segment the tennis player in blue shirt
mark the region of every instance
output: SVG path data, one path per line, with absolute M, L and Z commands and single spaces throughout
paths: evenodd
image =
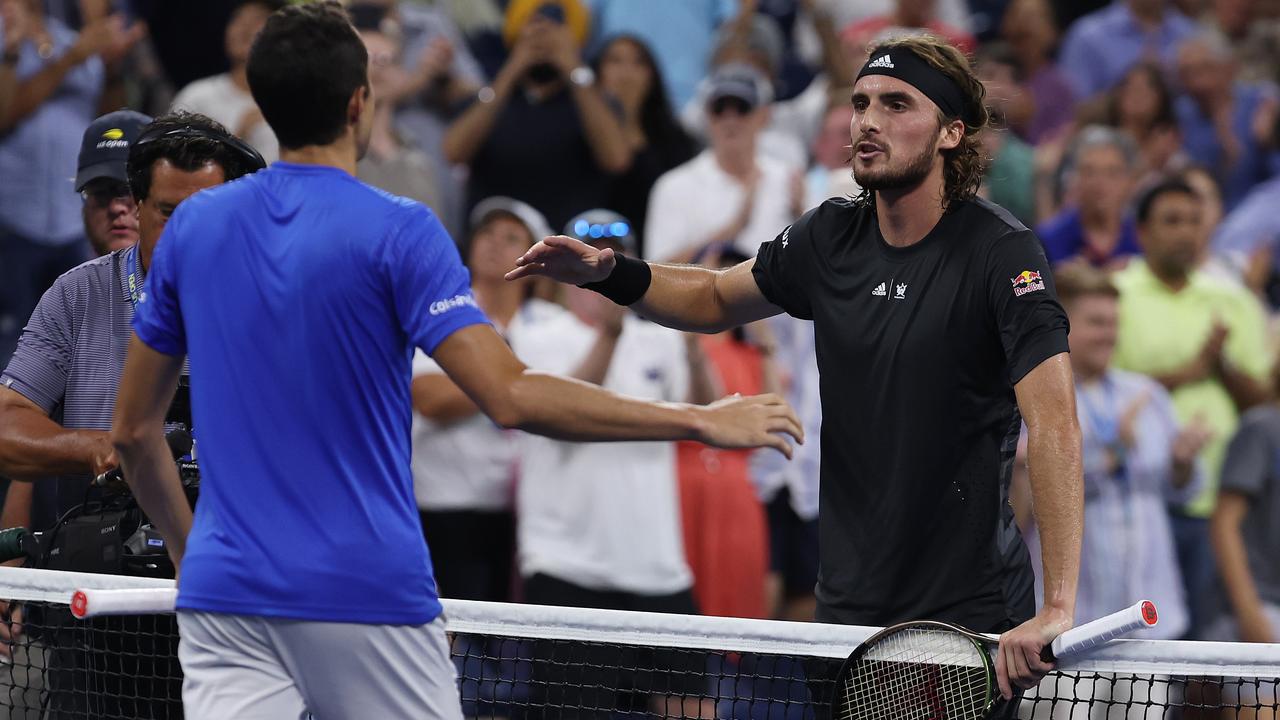
M 776 397 L 731 398 L 706 407 L 639 402 L 586 384 L 527 371 L 478 310 L 454 244 L 430 209 L 366 186 L 354 178 L 357 159 L 367 145 L 373 112 L 365 47 L 336 2 L 290 6 L 272 16 L 252 49 L 247 75 L 255 100 L 280 141 L 282 161 L 252 176 L 194 195 L 175 211 L 158 246 L 141 296 L 116 408 L 113 436 L 123 470 L 144 510 L 166 538 L 180 577 L 177 602 L 187 718 L 298 718 L 305 709 L 319 718 L 460 718 L 461 714 L 428 553 L 423 544 L 410 473 L 410 367 L 414 347 L 423 348 L 498 424 L 573 440 L 696 439 L 723 447 L 771 446 L 790 454 L 786 433 L 799 440 L 802 431 L 792 410 Z M 199 507 L 193 519 L 161 432 L 184 355 L 190 357 L 194 414 L 203 480 Z

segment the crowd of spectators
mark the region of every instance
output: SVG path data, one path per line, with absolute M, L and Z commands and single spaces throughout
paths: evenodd
M 1087 527 L 1078 622 L 1149 595 L 1161 604 L 1165 635 L 1280 641 L 1280 430 L 1273 378 L 1280 278 L 1280 1 L 1251 0 L 350 0 L 351 16 L 367 45 L 376 107 L 372 140 L 358 173 L 366 182 L 427 204 L 459 243 L 480 304 L 524 363 L 647 398 L 711 402 L 727 393 L 781 392 L 798 408 L 811 440 L 793 458 L 654 443 L 591 447 L 499 430 L 423 355 L 415 362 L 413 474 L 443 596 L 811 620 L 816 573 L 817 461 L 821 435 L 812 327 L 784 316 L 720 336 L 694 338 L 656 327 L 589 292 L 502 280 L 513 259 L 544 235 L 561 232 L 655 261 L 723 265 L 741 261 L 824 198 L 858 193 L 849 166 L 850 87 L 870 43 L 895 34 L 931 32 L 971 53 L 995 119 L 982 141 L 991 162 L 980 193 L 1005 206 L 1041 238 L 1069 313 L 1085 449 Z M 86 129 L 103 113 L 127 108 L 154 116 L 181 109 L 210 116 L 273 161 L 279 147 L 248 89 L 245 65 L 254 36 L 283 1 L 0 0 L 0 369 L 5 365 L 41 296 L 61 273 L 110 248 L 88 243 L 89 218 L 128 241 L 133 198 L 116 184 L 72 182 Z M 1034 551 L 1036 529 L 1023 492 L 1015 492 L 1017 515 Z

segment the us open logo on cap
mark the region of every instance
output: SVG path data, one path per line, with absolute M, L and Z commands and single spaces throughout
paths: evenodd
M 102 134 L 102 139 L 95 145 L 96 149 L 120 148 L 128 148 L 128 141 L 124 139 L 124 131 L 119 128 L 110 128 Z
M 891 59 L 890 55 L 886 54 L 876 59 L 869 64 L 867 68 L 883 68 L 894 69 L 895 67 Z

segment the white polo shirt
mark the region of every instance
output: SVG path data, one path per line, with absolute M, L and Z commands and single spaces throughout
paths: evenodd
M 481 412 L 452 423 L 441 424 L 428 419 L 415 412 L 412 427 L 412 470 L 418 506 L 423 510 L 438 511 L 470 510 L 497 511 L 511 509 L 514 499 L 514 484 L 519 471 L 518 431 L 502 429 Z M 582 324 L 561 306 L 533 298 L 524 304 L 503 333 L 518 358 L 528 339 L 542 333 L 561 335 L 567 326 L 571 332 Z M 438 374 L 444 372 L 432 359 L 419 350 L 415 355 L 413 375 Z
M 742 207 L 744 192 L 740 184 L 720 168 L 710 150 L 705 150 L 693 159 L 662 175 L 655 184 L 649 202 L 645 232 L 646 260 L 661 262 L 680 252 L 703 243 L 730 223 Z M 733 245 L 749 258 L 755 256 L 761 244 L 772 240 L 794 221 L 791 210 L 793 168 L 758 152 L 757 162 L 762 174 L 749 222 Z
M 520 570 L 526 577 L 541 572 L 584 587 L 652 595 L 669 594 L 688 589 L 693 583 L 683 548 L 673 442 L 573 443 L 524 434 L 520 436 L 522 467 L 517 493 Z M 650 400 L 684 401 L 687 397 L 689 380 L 684 343 L 679 333 L 628 315 L 603 386 L 618 393 Z M 531 368 L 564 374 L 578 364 L 596 339 L 596 331 L 580 323 L 574 328 L 557 325 L 556 332 L 546 331 L 530 337 L 518 354 Z

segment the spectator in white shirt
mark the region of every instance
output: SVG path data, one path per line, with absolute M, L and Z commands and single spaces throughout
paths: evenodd
M 515 546 L 514 487 L 519 465 L 516 431 L 506 431 L 489 420 L 424 352 L 415 355 L 412 395 L 414 407 L 412 470 L 424 533 L 432 554 L 440 591 L 446 597 L 492 601 L 509 601 Z M 519 356 L 526 337 L 558 322 L 576 322 L 561 307 L 531 297 L 528 281 L 507 282 L 502 278 L 511 259 L 551 232 L 544 218 L 529 205 L 509 198 L 493 197 L 478 204 L 472 217 L 473 230 L 464 254 L 471 276 L 475 300 Z
M 265 25 L 269 16 L 286 5 L 285 0 L 243 0 L 233 14 L 225 30 L 225 48 L 230 67 L 228 72 L 192 82 L 180 91 L 173 101 L 173 109 L 203 114 L 221 123 L 256 149 L 269 164 L 279 157 L 278 142 L 255 103 L 249 90 L 246 69 L 252 42 Z
M 517 492 L 519 562 L 526 601 L 534 604 L 691 614 L 698 612 L 692 593 L 693 580 L 683 549 L 674 442 L 578 443 L 521 435 L 521 474 Z M 716 385 L 696 344 L 687 342 L 681 333 L 647 322 L 592 291 L 569 286 L 566 302 L 580 323 L 539 329 L 516 352 L 533 369 L 574 376 L 630 396 L 654 400 L 708 402 L 716 398 Z M 536 663 L 534 688 L 554 687 L 568 663 L 574 684 L 582 683 L 580 704 L 603 713 L 629 706 L 622 696 L 641 695 L 655 715 L 671 717 L 714 717 L 714 702 L 698 699 L 707 693 L 702 657 L 682 652 L 639 660 L 619 660 L 613 648 L 610 662 L 670 670 L 620 678 L 607 670 L 596 683 L 583 673 L 604 661 L 592 647 L 568 648 L 556 648 L 557 663 Z M 628 221 L 613 212 L 595 209 L 571 219 L 565 233 L 597 246 L 634 254 L 636 243 Z M 555 703 L 553 698 L 534 698 L 534 704 Z
M 706 103 L 710 147 L 692 160 L 663 175 L 654 186 L 645 227 L 647 260 L 678 263 L 700 261 L 714 265 L 716 249 L 722 246 L 732 246 L 752 258 L 761 244 L 770 240 L 804 210 L 804 186 L 800 169 L 788 166 L 759 152 L 758 137 L 768 122 L 768 81 L 753 67 L 737 63 L 720 66 L 710 78 Z

